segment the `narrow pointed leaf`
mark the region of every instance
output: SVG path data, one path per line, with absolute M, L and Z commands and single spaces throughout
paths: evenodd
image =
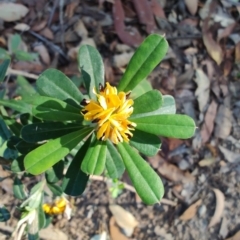
M 81 72 L 90 98 L 94 98 L 96 97 L 93 93 L 93 89 L 95 86 L 97 90 L 99 88 L 99 84 L 102 84 L 104 87 L 104 68 L 101 56 L 97 50 L 97 49 L 89 45 L 84 45 L 80 48 L 78 58 L 79 69 L 81 69 Z
M 91 136 L 89 138 L 79 150 L 78 152 L 73 159 L 71 163 L 63 180 L 62 187 L 63 190 L 65 194 L 67 194 L 71 196 L 77 196 L 81 195 L 84 191 L 86 187 L 89 177 L 90 176 L 81 170 L 81 165 L 84 157 L 88 149 L 91 140 Z
M 76 120 L 81 121 L 83 118 L 80 112 L 80 108 L 75 107 L 67 103 L 62 101 L 55 98 L 45 97 L 42 96 L 34 98 L 33 103 L 32 114 L 38 118 L 46 120 L 48 120 L 57 121 L 55 120 L 61 121 Z
M 21 100 L 4 100 L 0 99 L 0 105 L 2 105 L 6 107 L 10 108 L 18 112 L 23 113 L 30 113 L 32 112 L 31 105 Z
M 127 92 L 135 88 L 140 82 L 146 78 L 163 58 L 168 50 L 168 44 L 165 38 L 161 36 L 156 34 L 152 34 L 146 38 L 136 51 L 131 59 L 123 76 L 118 86 L 118 90 Z
M 118 144 L 117 147 L 120 154 L 121 155 L 130 178 L 138 194 L 143 201 L 147 204 L 151 204 L 158 203 L 164 195 L 164 188 L 161 180 L 154 170 L 150 166 L 145 160 L 141 158 L 137 152 L 127 143 L 123 142 Z
M 55 69 L 49 69 L 45 71 L 39 76 L 39 77 L 37 81 L 37 87 L 38 91 L 41 95 L 46 96 L 52 97 L 74 104 L 73 101 L 79 103 L 83 100 L 83 96 L 79 90 L 71 80 L 64 74 L 60 71 Z
M 36 142 L 51 139 L 57 138 L 64 135 L 74 131 L 80 130 L 83 126 L 79 124 L 72 123 L 52 122 L 43 122 L 45 123 L 39 122 L 41 123 L 35 123 L 27 125 L 22 128 L 21 134 L 23 139 L 27 142 L 33 143 Z
M 153 134 L 152 134 L 135 129 L 134 133 L 133 131 L 133 136 L 130 140 L 130 145 L 134 147 L 140 152 L 147 156 L 155 156 L 160 149 L 161 143 L 161 141 L 159 137 Z
M 81 167 L 82 171 L 88 174 L 99 175 L 101 175 L 103 172 L 105 168 L 106 156 L 106 142 L 104 141 L 100 141 L 95 138 L 93 138 L 89 148 L 86 154 L 84 157 Z
M 184 115 L 172 114 L 170 115 L 162 115 L 150 116 L 134 119 L 134 122 L 137 124 L 136 129 L 153 134 L 168 137 L 176 138 L 185 139 L 189 138 L 193 136 L 196 128 L 194 120 L 188 116 Z
M 10 63 L 10 59 L 7 59 L 3 60 L 3 61 L 0 65 L 0 83 L 3 82 L 4 79 L 8 68 Z
M 107 140 L 107 146 L 106 163 L 106 167 L 108 174 L 112 179 L 119 178 L 121 177 L 125 169 L 125 167 L 122 159 L 116 148 L 111 141 Z
M 87 128 L 80 130 L 63 136 L 59 138 L 52 140 L 29 153 L 30 154 L 27 154 L 24 160 L 24 164 L 26 171 L 34 175 L 40 174 L 44 172 L 55 164 L 68 154 L 73 148 L 89 134 L 92 130 L 92 128 Z
M 163 102 L 161 93 L 157 90 L 153 90 L 145 93 L 134 100 L 134 104 L 133 106 L 134 110 L 132 114 L 131 118 L 143 116 L 147 113 L 150 112 L 154 111 L 160 108 Z
M 24 186 L 21 180 L 17 177 L 15 177 L 14 181 L 13 190 L 14 196 L 18 199 L 22 200 L 26 198 L 27 196 L 27 194 L 24 188 Z

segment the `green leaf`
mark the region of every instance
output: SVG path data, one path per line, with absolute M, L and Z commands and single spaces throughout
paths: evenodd
M 79 124 L 71 123 L 51 122 L 41 122 L 39 123 L 35 123 L 27 125 L 22 128 L 21 134 L 23 139 L 27 142 L 33 143 L 45 140 L 57 138 L 64 135 L 81 129 L 83 127 Z
M 17 136 L 20 136 L 21 128 L 22 130 L 22 125 L 13 118 L 5 116 L 3 116 L 3 118 L 5 122 L 13 133 Z
M 12 161 L 11 167 L 11 171 L 14 173 L 24 172 L 23 171 L 25 170 L 24 165 L 24 159 L 25 155 L 22 155 Z
M 86 187 L 89 177 L 89 175 L 85 173 L 81 170 L 81 166 L 83 159 L 84 155 L 85 156 L 92 138 L 90 136 L 87 141 L 84 144 L 79 150 L 73 159 L 71 163 L 63 180 L 62 187 L 65 194 L 67 194 L 71 196 L 77 196 L 81 195 L 84 191 Z
M 23 140 L 21 141 L 15 145 L 16 149 L 22 154 L 26 154 L 40 146 L 40 145 L 33 143 L 28 143 Z
M 47 185 L 48 187 L 55 196 L 61 196 L 63 192 L 62 188 L 59 186 L 55 184 L 53 184 L 47 183 Z
M 55 183 L 59 181 L 59 180 L 63 178 L 64 164 L 64 162 L 62 161 L 57 162 L 54 166 L 53 164 L 53 167 L 47 170 L 45 174 L 47 182 L 50 183 Z
M 146 78 L 163 58 L 168 50 L 168 44 L 165 38 L 161 36 L 156 34 L 152 34 L 146 38 L 136 51 L 131 59 L 123 76 L 118 86 L 118 91 L 123 91 L 127 92 L 135 88 L 140 82 Z
M 15 56 L 17 60 L 22 61 L 33 61 L 38 58 L 38 54 L 34 53 L 29 53 L 25 51 L 21 50 L 16 50 L 14 53 Z
M 24 77 L 19 75 L 17 78 L 16 82 L 17 82 L 18 87 L 16 91 L 16 93 L 22 97 L 24 99 L 25 97 L 29 98 L 29 96 L 38 95 L 38 94 L 35 89 Z
M 81 121 L 83 120 L 83 116 L 81 115 L 80 108 L 77 108 L 67 103 L 55 98 L 53 98 L 42 96 L 40 96 L 33 99 L 33 103 L 32 114 L 38 118 L 41 119 L 52 121 L 61 121 L 76 120 Z
M 10 43 L 9 47 L 9 51 L 12 53 L 13 53 L 18 50 L 18 49 L 20 45 L 22 40 L 21 41 L 21 36 L 19 34 L 15 34 L 10 36 L 10 40 L 9 43 Z
M 32 112 L 31 105 L 22 100 L 4 100 L 0 99 L 0 104 L 4 106 L 12 109 L 18 112 L 23 113 L 30 113 Z
M 4 222 L 9 220 L 11 216 L 9 211 L 3 206 L 4 207 L 0 207 L 0 222 Z
M 134 110 L 131 116 L 131 118 L 142 116 L 145 116 L 145 113 L 151 112 L 156 110 L 160 108 L 163 102 L 161 93 L 157 90 L 152 90 L 150 91 L 145 93 L 139 97 L 134 100 L 134 104 L 133 106 Z
M 176 112 L 176 106 L 174 97 L 173 97 L 169 95 L 164 95 L 163 98 L 163 105 L 158 109 L 157 110 L 150 113 L 149 112 L 149 116 L 152 115 L 169 114 L 175 114 Z
M 5 121 L 4 120 L 0 115 L 0 146 L 12 136 L 12 134 L 10 130 L 8 128 Z
M 111 141 L 107 140 L 107 146 L 106 163 L 106 167 L 108 174 L 112 179 L 119 178 L 121 177 L 125 169 L 125 167 L 122 159 L 120 155 L 115 147 Z
M 65 101 L 69 103 L 74 105 L 81 102 L 83 98 L 83 96 L 79 90 L 71 80 L 64 74 L 62 72 L 55 69 L 49 69 L 45 71 L 39 76 L 39 77 L 37 81 L 37 87 L 38 91 L 41 95 L 56 98 L 60 100 Z
M 173 115 L 162 115 L 150 116 L 134 119 L 134 122 L 137 124 L 136 129 L 153 134 L 168 137 L 176 138 L 185 139 L 189 138 L 193 136 L 196 128 L 194 120 L 188 116 L 184 115 L 177 115 L 179 114 Z
M 123 142 L 118 144 L 117 147 L 120 154 L 121 155 L 128 173 L 131 180 L 138 194 L 143 201 L 147 204 L 151 204 L 158 203 L 164 194 L 164 187 L 161 180 L 154 170 L 150 166 L 145 160 L 141 158 L 137 152 L 127 143 Z
M 45 214 L 43 210 L 41 205 L 40 205 L 37 211 L 38 213 L 38 226 L 39 224 L 38 228 L 39 230 L 43 228 L 44 228 L 44 227 L 46 224 L 46 219 Z
M 3 82 L 8 68 L 10 63 L 10 59 L 7 59 L 3 60 L 3 61 L 0 65 L 0 82 Z
M 80 49 L 79 51 L 78 60 L 79 67 L 81 71 L 86 88 L 91 99 L 92 98 L 96 98 L 96 97 L 93 93 L 93 89 L 95 86 L 98 91 L 99 85 L 99 84 L 103 84 L 101 85 L 104 86 L 104 67 L 101 56 L 97 50 L 97 49 L 91 46 L 87 45 L 83 45 Z
M 17 177 L 15 177 L 14 181 L 13 190 L 14 196 L 18 199 L 22 200 L 26 198 L 27 196 L 27 194 L 24 188 L 24 186 L 21 180 Z
M 131 94 L 131 98 L 134 99 L 135 99 L 145 93 L 152 90 L 152 87 L 150 83 L 145 79 L 139 83 L 132 91 Z
M 24 160 L 24 164 L 26 171 L 34 175 L 40 174 L 44 172 L 55 164 L 68 154 L 73 148 L 89 134 L 92 130 L 92 128 L 84 128 L 84 129 L 71 133 L 68 134 L 56 139 L 52 140 L 51 140 L 47 143 L 39 147 L 28 154 L 26 156 Z
M 155 156 L 160 149 L 161 143 L 161 141 L 159 137 L 155 135 L 145 132 L 135 129 L 134 133 L 133 131 L 133 136 L 130 140 L 130 145 L 134 147 L 140 152 L 147 156 Z
M 9 53 L 4 49 L 2 48 L 0 48 L 0 60 L 9 59 L 10 57 Z
M 98 140 L 94 137 L 92 140 L 92 141 L 86 154 L 84 157 L 81 167 L 82 171 L 88 174 L 99 175 L 101 175 L 105 168 L 106 156 L 106 142 L 104 141 L 100 141 Z

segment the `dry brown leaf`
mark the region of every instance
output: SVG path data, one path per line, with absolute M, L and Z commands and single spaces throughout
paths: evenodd
M 153 157 L 148 157 L 149 162 L 150 162 L 153 167 L 158 169 L 159 173 L 164 177 L 174 182 L 189 183 L 194 181 L 195 180 L 194 176 L 189 173 L 189 172 L 181 170 L 176 166 L 167 162 L 162 158 L 158 155 L 157 155 Z
M 185 5 L 186 3 L 187 8 L 192 15 L 195 15 L 197 11 L 198 5 L 198 0 L 185 0 Z
M 216 159 L 214 158 L 205 158 L 207 159 L 203 159 L 198 162 L 198 164 L 200 167 L 204 167 L 209 166 L 215 163 L 216 161 Z
M 66 234 L 60 230 L 56 228 L 54 228 L 51 224 L 49 227 L 44 229 L 40 230 L 39 235 L 41 239 L 52 240 L 68 240 L 68 238 Z
M 31 28 L 33 29 L 31 30 L 38 32 L 42 30 L 42 29 L 46 27 L 47 23 L 47 22 L 45 19 L 39 22 Z
M 116 67 L 120 68 L 126 66 L 129 62 L 132 56 L 133 56 L 133 52 L 125 52 L 121 54 L 114 55 L 113 60 L 113 66 Z
M 234 23 L 233 23 L 229 25 L 225 28 L 223 29 L 219 29 L 218 32 L 217 41 L 219 42 L 222 38 L 226 38 L 227 37 L 231 34 L 234 29 L 236 25 L 235 21 Z
M 214 127 L 214 122 L 217 112 L 217 110 L 218 104 L 213 100 L 209 106 L 206 113 L 203 126 L 202 125 L 201 132 L 202 142 L 205 143 L 208 141 L 212 134 Z
M 219 65 L 220 65 L 223 59 L 223 53 L 222 49 L 218 43 L 213 39 L 212 34 L 213 33 L 208 32 L 204 32 L 203 35 L 203 40 L 204 44 L 206 47 L 209 54 L 215 62 Z
M 186 221 L 191 219 L 196 215 L 198 207 L 201 206 L 202 202 L 202 199 L 199 199 L 198 201 L 193 204 L 189 207 L 187 209 L 180 217 L 180 220 Z
M 111 217 L 109 224 L 109 225 L 111 240 L 128 240 L 128 238 L 124 235 L 121 233 L 120 229 L 116 226 L 116 222 L 114 217 Z
M 20 31 L 24 32 L 22 31 L 28 31 L 30 28 L 30 26 L 24 23 L 19 23 L 15 25 L 14 29 Z
M 25 17 L 29 10 L 27 7 L 21 4 L 14 3 L 8 2 L 4 2 L 6 3 L 0 3 L 0 19 L 5 20 L 3 21 L 9 22 L 16 21 L 22 18 L 23 17 Z
M 34 47 L 34 51 L 36 51 L 40 56 L 40 57 L 45 64 L 48 65 L 50 64 L 50 56 L 47 49 L 44 45 L 39 45 Z
M 196 68 L 196 77 L 194 80 L 197 84 L 198 86 L 195 92 L 195 95 L 197 98 L 199 106 L 199 110 L 202 112 L 203 112 L 209 100 L 209 95 L 210 91 L 209 86 L 210 88 L 210 81 L 206 74 L 204 73 L 202 69 L 198 68 L 197 70 Z
M 216 206 L 214 214 L 208 226 L 208 228 L 211 228 L 212 227 L 219 222 L 220 222 L 223 212 L 224 208 L 225 199 L 224 195 L 219 189 L 213 188 L 214 194 L 215 192 L 216 200 Z
M 46 27 L 40 31 L 40 34 L 45 37 L 51 40 L 55 39 L 54 38 L 54 36 L 51 30 L 47 27 Z
M 235 61 L 236 63 L 240 63 L 240 42 L 238 42 L 235 47 Z
M 221 105 L 218 110 L 217 115 L 215 120 L 216 124 L 216 126 L 214 132 L 214 133 L 216 137 L 224 139 L 228 137 L 231 131 L 232 127 L 232 113 L 230 109 L 223 105 Z
M 134 230 L 134 229 L 138 224 L 137 220 L 135 218 L 132 214 L 121 207 L 122 206 L 116 205 L 110 205 L 109 208 L 115 219 L 118 225 L 123 229 L 127 236 L 131 236 Z
M 74 27 L 74 31 L 78 34 L 77 35 L 83 39 L 86 39 L 88 36 L 88 32 L 82 20 L 80 19 L 75 23 Z
M 240 238 L 240 231 L 238 231 L 235 235 L 229 238 L 225 239 L 226 240 L 239 240 Z

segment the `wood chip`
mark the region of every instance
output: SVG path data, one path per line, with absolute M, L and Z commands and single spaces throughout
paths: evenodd
M 123 235 L 118 227 L 117 228 L 116 222 L 114 217 L 111 217 L 109 224 L 109 225 L 111 240 L 128 240 L 128 238 L 124 235 Z

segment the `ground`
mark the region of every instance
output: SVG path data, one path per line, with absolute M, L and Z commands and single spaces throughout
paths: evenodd
M 113 240 L 136 239 L 163 240 L 174 239 L 178 240 L 240 239 L 240 211 L 239 207 L 240 189 L 240 117 L 240 94 L 240 39 L 239 28 L 240 6 L 237 1 L 213 0 L 204 1 L 174 0 L 169 1 L 161 0 L 126 0 L 72 1 L 21 0 L 8 2 L 17 2 L 29 10 L 16 9 L 22 14 L 15 19 L 5 20 L 1 13 L 6 10 L 6 6 L 0 5 L 0 47 L 10 50 L 9 44 L 12 34 L 19 33 L 22 37 L 22 49 L 31 52 L 39 52 L 39 59 L 28 63 L 16 59 L 11 65 L 9 81 L 6 85 L 9 97 L 17 97 L 15 75 L 24 75 L 33 86 L 40 73 L 50 67 L 58 68 L 70 77 L 79 76 L 76 58 L 77 51 L 82 44 L 94 45 L 101 53 L 106 70 L 105 79 L 114 85 L 118 82 L 135 49 L 148 34 L 155 33 L 165 34 L 170 47 L 167 55 L 148 78 L 154 87 L 164 94 L 171 94 L 176 100 L 177 112 L 187 114 L 194 119 L 198 128 L 194 137 L 188 140 L 162 139 L 162 149 L 156 157 L 146 159 L 163 179 L 165 189 L 164 202 L 146 207 L 131 188 L 131 184 L 125 174 L 121 180 L 129 185 L 115 200 L 109 192 L 109 184 L 103 179 L 92 179 L 83 195 L 70 201 L 73 205 L 73 216 L 69 221 L 62 216 L 56 216 L 48 229 L 40 235 L 43 239 L 101 239 L 95 235 L 106 233 Z M 15 208 L 20 202 L 13 197 L 11 187 L 12 181 L 8 178 L 0 183 L 0 200 L 14 215 L 8 222 L 0 224 L 0 239 L 10 239 L 11 232 L 16 225 L 19 215 Z M 121 212 L 125 217 L 123 225 L 119 224 L 119 213 L 111 209 L 111 205 L 118 205 L 133 215 L 134 219 Z

